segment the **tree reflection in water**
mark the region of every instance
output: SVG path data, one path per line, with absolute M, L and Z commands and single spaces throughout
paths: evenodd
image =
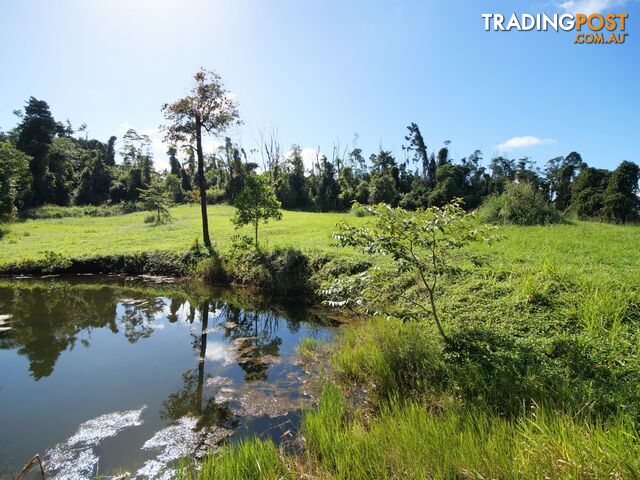
M 194 335 L 193 347 L 199 352 L 197 368 L 186 371 L 182 376 L 184 386 L 178 391 L 171 394 L 167 400 L 163 402 L 163 407 L 160 413 L 162 419 L 175 421 L 190 414 L 198 418 L 196 429 L 209 429 L 215 426 L 222 426 L 229 429 L 235 428 L 237 420 L 227 402 L 217 402 L 215 393 L 208 398 L 204 398 L 205 374 L 205 366 L 210 305 L 210 301 L 203 301 L 200 309 L 201 327 L 199 335 Z M 194 322 L 196 310 L 190 306 L 187 318 L 190 324 Z
M 225 337 L 231 340 L 235 348 L 236 363 L 245 371 L 245 381 L 268 380 L 267 373 L 270 363 L 280 355 L 280 348 L 282 344 L 282 339 L 276 335 L 279 327 L 279 318 L 271 312 L 253 312 L 244 310 L 227 305 L 227 320 L 225 330 Z
M 24 283 L 21 287 L 0 285 L 0 312 L 12 315 L 12 329 L 0 336 L 0 349 L 17 349 L 18 353 L 27 357 L 31 376 L 37 381 L 52 374 L 58 358 L 63 351 L 74 349 L 81 334 L 87 337 L 80 339 L 80 344 L 86 347 L 90 345 L 92 329 L 108 327 L 115 335 L 122 330 L 125 337 L 132 343 L 149 336 L 153 331 L 152 322 L 164 307 L 163 299 L 152 296 L 135 300 L 126 300 L 120 303 L 125 311 L 119 316 L 117 311 L 120 297 L 117 290 L 107 286 L 91 286 L 94 288 L 78 288 L 73 284 L 62 282 Z
M 186 310 L 185 319 L 193 325 L 198 313 L 202 321 L 202 334 L 194 338 L 194 347 L 200 350 L 199 359 L 206 358 L 206 340 L 210 317 L 201 313 L 210 309 L 211 300 L 199 300 L 180 295 L 173 296 L 169 299 L 140 291 L 133 292 L 107 285 L 92 285 L 88 288 L 58 280 L 54 282 L 26 282 L 18 286 L 17 282 L 0 284 L 0 313 L 12 315 L 12 330 L 0 335 L 0 349 L 17 349 L 18 353 L 28 358 L 31 376 L 36 380 L 51 375 L 62 351 L 74 349 L 78 342 L 86 347 L 90 346 L 92 329 L 107 328 L 115 334 L 122 333 L 131 344 L 148 337 L 154 332 L 153 321 L 167 309 L 166 319 L 173 324 L 179 320 L 179 312 Z M 276 334 L 283 319 L 278 314 L 268 310 L 261 312 L 247 310 L 228 303 L 214 301 L 213 308 L 220 327 L 224 327 L 224 338 L 230 341 L 229 351 L 236 362 L 245 372 L 245 381 L 268 380 L 267 371 L 270 365 L 280 354 L 282 339 Z M 299 328 L 297 321 L 286 320 L 288 329 L 293 333 Z M 199 383 L 203 384 L 203 365 L 199 365 L 198 373 Z M 201 312 L 197 311 L 196 304 L 201 304 Z

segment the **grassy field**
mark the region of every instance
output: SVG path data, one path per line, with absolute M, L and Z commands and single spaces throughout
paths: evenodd
M 0 263 L 11 263 L 27 259 L 42 259 L 47 251 L 70 257 L 140 252 L 156 250 L 169 251 L 186 251 L 197 238 L 201 240 L 200 209 L 196 206 L 183 205 L 171 209 L 173 220 L 165 225 L 155 226 L 143 223 L 148 211 L 110 217 L 72 217 L 56 219 L 25 220 L 11 225 L 0 239 Z M 358 221 L 357 217 L 348 214 L 295 212 L 284 211 L 282 221 L 260 226 L 261 243 L 264 248 L 283 246 L 301 247 L 307 250 L 325 250 L 331 248 L 331 233 L 336 223 L 343 220 Z M 209 206 L 209 226 L 212 240 L 222 249 L 230 243 L 232 237 L 240 232 L 247 235 L 253 234 L 248 228 L 237 231 L 229 220 L 235 209 L 228 206 Z
M 108 217 L 75 217 L 19 221 L 6 227 L 0 241 L 0 263 L 8 263 L 22 260 L 43 258 L 46 252 L 54 252 L 69 257 L 151 251 L 186 251 L 201 235 L 200 212 L 197 206 L 182 205 L 171 209 L 173 220 L 165 225 L 155 226 L 143 222 L 147 212 Z M 505 240 L 494 248 L 484 245 L 472 247 L 479 253 L 483 250 L 497 260 L 514 265 L 539 268 L 544 264 L 570 265 L 586 271 L 597 269 L 633 276 L 633 271 L 640 263 L 640 228 L 581 222 L 574 224 L 545 227 L 505 227 L 502 232 Z M 260 226 L 261 242 L 265 248 L 282 247 L 295 247 L 308 251 L 333 251 L 331 234 L 336 224 L 345 221 L 356 224 L 366 220 L 347 213 L 319 213 L 284 211 L 282 221 Z M 209 206 L 209 221 L 212 240 L 223 249 L 228 246 L 233 236 L 239 233 L 252 234 L 248 227 L 237 232 L 229 220 L 235 209 L 228 206 Z

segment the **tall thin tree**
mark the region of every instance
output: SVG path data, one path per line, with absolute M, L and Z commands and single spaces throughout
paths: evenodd
M 195 84 L 189 95 L 174 102 L 163 105 L 162 109 L 165 119 L 170 123 L 162 127 L 166 134 L 166 140 L 173 144 L 184 144 L 195 145 L 197 160 L 197 174 L 202 218 L 203 240 L 205 246 L 211 247 L 208 225 L 206 194 L 207 187 L 204 172 L 203 136 L 207 135 L 220 136 L 232 126 L 240 123 L 237 103 L 233 97 L 225 88 L 221 78 L 217 73 L 201 68 L 194 76 Z

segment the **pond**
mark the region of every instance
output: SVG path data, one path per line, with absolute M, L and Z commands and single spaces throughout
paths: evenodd
M 294 304 L 281 303 L 242 291 L 216 290 L 197 285 L 167 285 L 133 278 L 77 277 L 65 278 L 0 280 L 0 478 L 14 478 L 25 463 L 37 452 L 42 456 L 49 479 L 107 477 L 129 472 L 131 478 L 163 478 L 179 457 L 200 455 L 224 441 L 247 435 L 267 436 L 279 442 L 295 427 L 301 411 L 314 400 L 295 349 L 304 336 L 330 342 L 333 334 L 332 323 L 321 314 Z

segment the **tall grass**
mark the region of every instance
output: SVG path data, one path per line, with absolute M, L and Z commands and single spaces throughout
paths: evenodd
M 441 341 L 428 326 L 417 323 L 404 323 L 398 320 L 375 317 L 369 320 L 368 324 L 357 328 L 346 329 L 341 337 L 336 340 L 332 361 L 345 383 L 375 383 L 378 392 L 387 399 L 395 396 L 408 397 L 415 393 L 441 392 L 450 380 L 444 360 Z
M 303 337 L 297 347 L 298 354 L 300 358 L 305 362 L 313 362 L 318 354 L 320 353 L 320 350 L 324 343 L 312 337 Z
M 572 412 L 582 412 L 596 418 L 627 414 L 640 423 L 640 368 L 636 344 L 631 342 L 638 334 L 621 336 L 625 341 L 615 341 L 605 335 L 595 336 L 585 333 L 541 332 L 535 322 L 518 327 L 532 330 L 528 335 L 511 325 L 478 326 L 452 330 L 449 344 L 440 344 L 436 335 L 427 326 L 377 318 L 360 327 L 349 329 L 337 340 L 331 359 L 341 383 L 367 389 L 383 401 L 394 398 L 413 399 L 438 408 L 462 403 L 470 407 L 481 408 L 501 416 L 517 417 L 530 406 L 539 403 Z
M 499 478 L 636 478 L 640 473 L 640 445 L 633 424 L 621 418 L 611 423 L 591 423 L 567 415 L 547 412 L 543 407 L 515 420 L 507 420 L 481 410 L 449 409 L 438 414 L 413 401 L 405 403 L 395 400 L 385 403 L 376 417 L 368 422 L 360 418 L 350 418 L 346 415 L 344 401 L 336 387 L 327 387 L 323 393 L 318 409 L 304 416 L 302 426 L 310 463 L 327 477 L 341 479 L 369 479 L 392 478 L 402 479 Z
M 280 458 L 278 450 L 271 440 L 260 440 L 256 438 L 249 438 L 223 448 L 220 453 L 207 455 L 202 461 L 198 469 L 188 468 L 181 468 L 178 473 L 180 478 L 194 480 L 274 480 L 292 478 Z
M 247 439 L 224 448 L 220 453 L 206 457 L 198 469 L 184 468 L 179 471 L 179 478 L 198 480 L 309 478 L 358 479 L 444 479 L 461 478 L 486 479 L 600 479 L 604 478 L 631 479 L 640 477 L 640 439 L 633 423 L 623 416 L 609 422 L 595 421 L 537 407 L 516 419 L 504 419 L 482 409 L 450 408 L 440 411 L 431 410 L 416 402 L 393 400 L 383 402 L 377 415 L 372 418 L 358 415 L 348 408 L 337 386 L 327 386 L 323 391 L 318 408 L 303 415 L 301 430 L 305 447 L 304 459 L 282 455 L 270 440 Z

